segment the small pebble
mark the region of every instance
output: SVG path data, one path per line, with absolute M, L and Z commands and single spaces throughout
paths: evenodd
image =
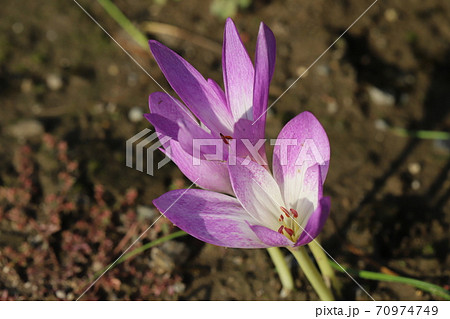
M 6 128 L 6 132 L 13 136 L 19 140 L 25 140 L 33 138 L 38 137 L 44 133 L 44 128 L 42 124 L 38 121 L 33 119 L 25 119 L 11 125 Z
M 372 86 L 367 89 L 367 92 L 372 102 L 376 104 L 381 105 L 393 106 L 395 103 L 395 97 L 391 94 L 373 86 Z
M 397 20 L 398 20 L 398 14 L 396 10 L 392 8 L 389 8 L 384 12 L 384 16 L 387 21 L 389 22 L 393 22 Z
M 138 205 L 137 208 L 137 212 L 138 220 L 142 221 L 143 220 L 153 220 L 160 216 L 160 215 L 157 210 L 147 206 L 142 205 Z
M 17 22 L 12 25 L 12 30 L 15 34 L 19 34 L 23 32 L 24 28 L 24 25 L 22 23 L 18 22 Z
M 330 99 L 332 100 L 328 101 L 327 105 L 327 109 L 328 113 L 333 114 L 335 114 L 338 110 L 338 105 L 335 99 Z
M 113 76 L 117 76 L 119 73 L 119 69 L 117 65 L 116 64 L 112 64 L 108 66 L 107 71 L 109 75 Z
M 176 283 L 172 286 L 174 293 L 179 294 L 184 292 L 186 287 L 182 282 L 178 282 Z
M 33 81 L 31 79 L 27 78 L 25 79 L 23 79 L 21 83 L 21 91 L 24 93 L 31 93 L 33 88 Z
M 329 66 L 328 66 L 324 64 L 321 64 L 317 66 L 315 70 L 318 75 L 323 76 L 327 76 L 331 74 L 330 70 Z
M 110 103 L 107 103 L 106 107 L 106 111 L 110 113 L 115 113 L 117 109 L 117 105 L 114 103 L 108 102 Z
M 131 108 L 128 114 L 128 117 L 131 122 L 138 122 L 142 120 L 143 118 L 143 112 L 141 108 L 136 106 L 136 107 Z
M 305 66 L 301 66 L 297 68 L 296 71 L 297 76 L 299 77 L 301 76 L 303 78 L 307 77 L 308 74 L 307 69 Z
M 421 185 L 421 184 L 418 180 L 414 180 L 413 182 L 412 180 L 411 187 L 413 190 L 417 190 L 420 189 Z
M 64 291 L 60 290 L 57 290 L 55 293 L 56 297 L 60 299 L 65 299 L 66 295 Z
M 53 91 L 56 91 L 62 88 L 63 84 L 63 80 L 62 79 L 59 75 L 55 74 L 48 74 L 46 78 L 46 83 L 49 89 Z
M 410 174 L 415 175 L 419 173 L 420 173 L 421 169 L 421 165 L 419 163 L 415 162 L 414 163 L 410 163 L 408 166 L 408 170 Z
M 128 85 L 132 87 L 133 86 L 135 86 L 138 82 L 138 75 L 135 73 L 130 73 L 128 76 L 127 81 Z
M 377 119 L 375 122 L 375 128 L 378 130 L 382 131 L 386 131 L 388 130 L 389 126 L 385 120 L 381 119 Z
M 104 111 L 104 107 L 103 103 L 99 103 L 101 102 L 94 104 L 92 108 L 92 110 L 93 114 L 102 114 Z

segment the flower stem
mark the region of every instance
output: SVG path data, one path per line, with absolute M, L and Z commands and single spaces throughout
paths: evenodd
M 342 296 L 342 284 L 335 275 L 335 273 L 329 261 L 328 257 L 323 249 L 316 239 L 308 244 L 309 247 L 316 261 L 328 287 L 332 285 L 335 290 L 336 294 L 340 297 Z
M 278 247 L 271 247 L 266 249 L 267 250 L 274 264 L 279 276 L 283 287 L 280 294 L 282 297 L 286 297 L 294 288 L 294 284 L 293 280 L 292 275 L 288 266 L 281 251 Z
M 334 297 L 328 287 L 326 286 L 320 273 L 314 264 L 309 257 L 305 247 L 301 246 L 297 248 L 288 248 L 293 255 L 296 259 L 309 281 L 322 301 L 334 301 Z

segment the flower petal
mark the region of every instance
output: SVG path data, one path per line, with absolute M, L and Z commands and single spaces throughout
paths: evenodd
M 223 104 L 224 108 L 228 109 L 228 105 L 226 101 L 226 97 L 224 92 L 222 88 L 212 79 L 208 79 L 207 81 L 211 88 L 217 95 L 219 97 Z
M 304 182 L 305 175 L 309 167 L 319 164 L 320 166 L 322 184 L 325 179 L 328 169 L 330 157 L 330 151 L 328 138 L 325 131 L 317 119 L 309 112 L 303 112 L 287 123 L 283 128 L 278 136 L 273 155 L 273 170 L 274 178 L 280 186 L 283 195 L 288 205 L 293 205 L 297 201 L 299 193 Z
M 170 220 L 178 227 L 200 240 L 214 245 L 235 248 L 263 248 L 268 246 L 260 241 L 248 224 L 255 222 L 244 210 L 236 199 L 226 195 L 208 191 L 196 189 L 186 190 L 181 189 L 171 191 L 161 196 L 153 201 L 158 210 Z
M 263 23 L 261 23 L 258 35 L 255 56 L 255 72 L 253 96 L 253 109 L 254 119 L 258 121 L 255 123 L 264 136 L 266 113 L 268 104 L 269 92 L 269 88 L 272 77 L 274 71 L 276 55 L 276 43 L 275 38 L 271 30 Z
M 149 95 L 149 107 L 151 114 L 157 114 L 166 118 L 176 123 L 179 120 L 184 120 L 189 121 L 193 123 L 197 123 L 197 121 L 190 111 L 185 107 L 185 105 L 175 98 L 163 92 L 155 92 Z
M 285 206 L 278 186 L 270 173 L 263 167 L 252 161 L 247 162 L 237 158 L 230 158 L 228 168 L 233 189 L 236 196 L 248 213 L 265 226 L 276 230 L 278 225 L 278 218 L 281 213 L 280 206 Z
M 197 117 L 202 122 L 218 136 L 220 132 L 229 136 L 233 126 L 233 122 L 231 114 L 224 108 L 220 97 L 213 91 L 211 87 L 202 75 L 191 65 L 180 56 L 173 51 L 156 41 L 150 39 L 149 44 L 153 55 L 165 77 L 175 91 Z
M 262 242 L 268 246 L 271 247 L 279 247 L 294 246 L 292 241 L 289 240 L 286 236 L 266 227 L 257 225 L 253 225 L 255 226 L 250 226 L 251 228 Z
M 319 235 L 322 230 L 325 223 L 329 215 L 330 211 L 330 207 L 331 205 L 329 197 L 324 197 L 319 200 L 319 205 L 312 215 L 309 219 L 307 224 L 303 232 L 300 236 L 295 245 L 295 246 L 299 246 L 306 245 Z
M 217 161 L 211 161 L 194 159 L 193 156 L 184 150 L 180 143 L 174 140 L 170 140 L 169 149 L 167 146 L 165 152 L 169 157 L 178 167 L 187 178 L 196 183 L 199 187 L 213 191 L 233 194 L 230 181 L 227 167 L 225 163 Z
M 301 229 L 305 228 L 311 216 L 319 205 L 319 201 L 323 195 L 323 184 L 321 178 L 321 172 L 320 167 L 318 164 L 308 168 L 301 167 L 302 172 L 299 174 L 302 178 L 296 178 L 286 177 L 288 185 L 295 185 L 293 190 L 291 189 L 285 192 L 287 198 L 285 198 L 286 202 L 294 207 L 300 215 L 297 221 Z M 299 185 L 295 183 L 301 180 L 301 184 Z M 296 189 L 295 187 L 300 187 Z
M 256 125 L 252 127 L 252 121 L 245 119 L 241 119 L 234 125 L 234 133 L 233 137 L 236 144 L 236 157 L 246 158 L 247 156 L 259 164 L 265 166 L 268 170 L 268 165 L 266 153 L 265 148 L 265 144 L 266 140 L 264 137 L 264 131 L 258 131 Z
M 253 120 L 252 107 L 253 92 L 254 70 L 251 60 L 241 40 L 237 29 L 232 19 L 228 18 L 226 22 L 224 34 L 222 58 L 223 74 L 226 94 L 229 107 L 233 115 L 234 120 L 237 121 L 242 118 Z
M 177 140 L 178 140 L 185 151 L 196 158 L 200 158 L 205 159 L 205 156 L 215 157 L 214 160 L 219 160 L 223 161 L 225 157 L 223 150 L 225 149 L 223 145 L 224 144 L 222 140 L 214 137 L 208 132 L 203 128 L 196 124 L 193 124 L 187 121 L 178 121 L 179 129 Z

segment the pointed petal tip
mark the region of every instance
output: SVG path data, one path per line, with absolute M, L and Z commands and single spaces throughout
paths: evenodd
M 235 25 L 234 24 L 234 22 L 232 18 L 231 17 L 227 17 L 225 23 L 226 25 L 231 24 Z
M 151 47 L 156 45 L 160 45 L 162 44 L 158 41 L 153 39 L 149 39 L 151 40 L 148 40 L 149 47 L 151 48 Z

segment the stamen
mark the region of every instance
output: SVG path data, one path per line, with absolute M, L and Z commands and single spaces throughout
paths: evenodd
M 295 218 L 299 217 L 298 216 L 298 212 L 294 209 L 291 208 L 290 211 L 294 217 Z
M 284 226 L 284 230 L 290 235 L 288 236 L 292 236 L 294 233 L 294 231 L 292 229 L 285 227 Z
M 283 210 L 281 211 L 285 213 L 286 217 L 290 217 L 290 215 L 287 209 L 282 206 L 280 206 L 280 209 Z
M 280 222 L 284 220 L 284 216 L 282 215 L 281 214 L 278 220 L 280 221 Z
M 220 136 L 225 144 L 229 145 L 229 141 L 227 140 L 231 140 L 234 139 L 230 136 L 226 136 L 221 133 L 220 132 Z
M 283 225 L 279 227 L 281 228 L 278 229 L 278 231 L 281 235 L 283 233 L 283 229 L 285 228 Z

